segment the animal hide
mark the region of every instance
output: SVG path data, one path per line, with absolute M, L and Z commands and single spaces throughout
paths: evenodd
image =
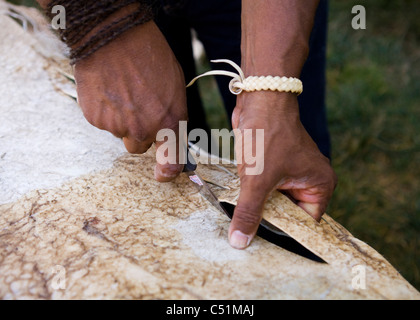
M 154 149 L 141 156 L 127 154 L 121 141 L 108 133 L 95 129 L 86 122 L 75 100 L 75 89 L 64 48 L 51 33 L 41 15 L 35 9 L 11 6 L 0 0 L 0 115 L 0 298 L 7 299 L 295 299 L 419 299 L 420 295 L 381 255 L 365 243 L 355 237 L 326 214 L 319 224 L 279 192 L 274 192 L 266 204 L 263 216 L 326 262 L 316 262 L 257 237 L 247 250 L 239 251 L 230 247 L 227 240 L 229 219 L 214 208 L 200 195 L 186 176 L 182 175 L 171 183 L 160 184 L 153 179 Z M 205 178 L 228 188 L 211 187 L 221 201 L 236 204 L 239 191 L 239 182 L 234 165 L 199 165 L 198 172 Z

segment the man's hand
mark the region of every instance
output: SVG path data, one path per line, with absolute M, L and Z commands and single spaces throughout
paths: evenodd
M 131 153 L 145 153 L 155 141 L 157 132 L 161 129 L 172 129 L 178 134 L 179 121 L 187 120 L 185 85 L 183 73 L 166 40 L 154 22 L 148 22 L 123 34 L 96 52 L 91 56 L 77 63 L 75 67 L 75 74 L 79 103 L 87 120 L 96 127 L 109 131 L 118 137 L 123 138 L 127 150 Z M 176 177 L 182 171 L 183 165 L 162 165 L 158 163 L 155 169 L 155 178 L 160 181 L 168 181 Z
M 272 191 L 276 189 L 281 190 L 290 196 L 302 208 L 315 219 L 319 221 L 328 204 L 336 185 L 336 176 L 327 159 L 320 152 L 302 125 L 299 119 L 299 109 L 296 95 L 290 93 L 263 91 L 239 94 L 232 120 L 233 127 L 240 130 L 253 129 L 256 137 L 255 129 L 264 129 L 264 152 L 258 155 L 257 163 L 263 161 L 264 169 L 261 175 L 246 175 L 247 164 L 243 161 L 238 167 L 241 180 L 241 192 L 229 231 L 230 242 L 233 247 L 243 249 L 247 247 L 256 233 L 262 214 L 265 201 Z M 309 51 L 309 39 L 319 1 L 268 0 L 262 1 L 242 0 L 242 66 L 245 76 L 276 76 L 299 77 Z M 242 144 L 244 150 L 240 153 L 245 154 L 252 152 L 249 145 Z
M 254 139 L 256 129 L 264 129 L 264 153 L 257 155 L 257 161 L 263 161 L 264 169 L 261 175 L 246 175 L 245 169 L 252 166 L 245 163 L 244 158 L 238 166 L 238 170 L 241 180 L 241 192 L 229 230 L 229 237 L 231 245 L 239 250 L 247 247 L 256 233 L 261 219 L 265 201 L 272 191 L 276 189 L 281 190 L 295 200 L 297 204 L 315 219 L 319 221 L 326 208 L 336 186 L 336 176 L 327 158 L 323 156 L 300 122 L 298 104 L 296 95 L 288 93 L 256 92 L 252 93 L 242 93 L 238 98 L 238 104 L 234 111 L 232 122 L 234 129 L 253 129 Z M 243 145 L 243 154 L 251 152 L 252 145 Z

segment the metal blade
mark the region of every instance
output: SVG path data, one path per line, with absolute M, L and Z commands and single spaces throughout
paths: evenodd
M 221 205 L 217 198 L 211 190 L 203 179 L 194 171 L 185 172 L 191 180 L 196 186 L 202 196 L 211 203 L 214 207 L 227 216 L 232 220 L 232 215 L 228 213 L 226 209 Z M 289 235 L 285 233 L 275 226 L 264 219 L 262 219 L 260 225 L 264 228 L 271 232 L 281 236 L 290 237 Z
M 187 150 L 187 163 L 184 168 L 183 172 L 186 173 L 190 180 L 195 184 L 201 195 L 213 205 L 217 209 L 222 213 L 229 217 L 229 219 L 232 219 L 232 215 L 221 205 L 218 199 L 211 190 L 205 181 L 195 172 L 197 165 L 194 161 L 188 149 Z M 280 236 L 291 237 L 285 233 L 275 226 L 264 219 L 262 219 L 260 225 L 268 231 Z
M 228 214 L 228 213 L 221 205 L 217 198 L 214 194 L 210 189 L 205 181 L 194 171 L 188 171 L 190 172 L 185 172 L 190 179 L 196 186 L 202 196 L 207 200 L 217 209 L 222 213 L 226 215 L 230 218 L 232 217 Z
M 276 234 L 282 236 L 289 237 L 291 236 L 287 234 L 282 231 L 277 227 L 272 224 L 266 220 L 264 219 L 263 218 L 260 224 L 260 225 L 271 232 L 275 233 Z

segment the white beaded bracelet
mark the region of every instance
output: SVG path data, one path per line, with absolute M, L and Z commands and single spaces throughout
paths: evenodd
M 303 84 L 298 78 L 293 78 L 274 76 L 251 76 L 246 78 L 241 68 L 237 64 L 230 60 L 224 59 L 220 60 L 212 60 L 213 63 L 227 63 L 234 67 L 237 70 L 239 74 L 227 71 L 217 70 L 207 72 L 193 79 L 187 86 L 188 88 L 195 83 L 195 81 L 202 77 L 213 75 L 222 75 L 229 76 L 233 78 L 229 85 L 229 89 L 233 94 L 238 95 L 244 91 L 249 92 L 266 90 L 295 93 L 299 95 L 303 92 Z

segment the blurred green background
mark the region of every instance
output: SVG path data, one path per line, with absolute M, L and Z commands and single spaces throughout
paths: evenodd
M 327 72 L 328 79 L 327 102 L 329 123 L 333 147 L 333 165 L 339 177 L 339 184 L 327 212 L 357 237 L 372 246 L 388 259 L 407 280 L 420 290 L 420 92 L 420 2 L 416 0 L 370 0 L 366 1 L 330 0 L 328 63 Z M 214 128 L 226 127 L 227 121 L 214 80 L 210 78 L 201 80 L 200 85 L 210 126 Z M 355 30 L 351 29 L 352 7 L 358 4 L 364 5 L 367 12 L 367 30 Z M 32 0 L 16 0 L 10 2 L 34 5 Z M 209 69 L 204 61 L 199 67 L 200 72 Z
M 339 177 L 339 184 L 328 212 L 357 237 L 371 245 L 387 258 L 407 280 L 420 289 L 420 63 L 420 1 L 414 0 L 388 1 L 384 0 L 357 1 L 331 1 L 329 34 L 327 103 L 333 147 L 333 165 Z M 351 27 L 351 7 L 356 4 L 363 4 L 367 12 L 367 29 L 355 31 Z

